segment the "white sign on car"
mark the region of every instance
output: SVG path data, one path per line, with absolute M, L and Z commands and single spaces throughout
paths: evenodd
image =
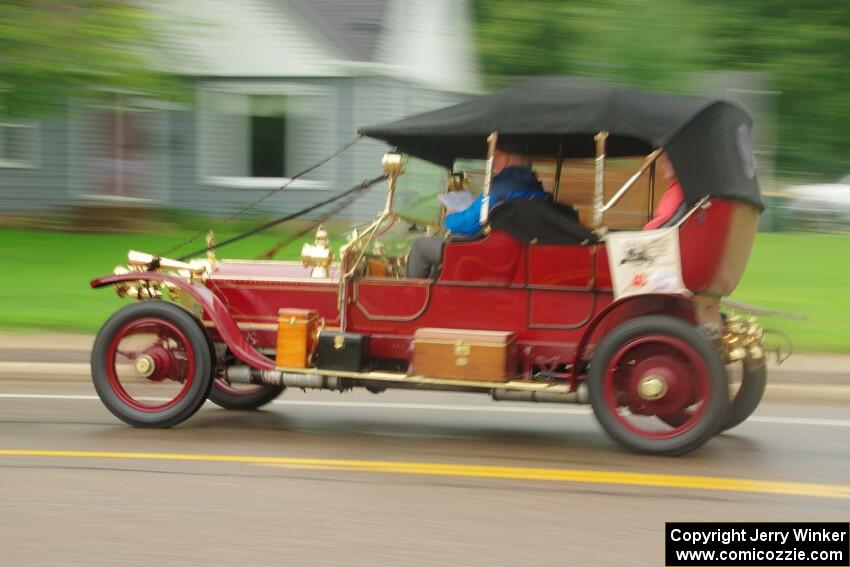
M 674 293 L 685 294 L 689 293 L 683 282 L 677 227 L 635 232 L 617 232 L 607 234 L 605 240 L 614 293 L 616 299 L 632 295 L 654 293 Z

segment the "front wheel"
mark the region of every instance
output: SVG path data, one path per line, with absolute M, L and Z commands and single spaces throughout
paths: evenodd
M 728 379 L 723 362 L 708 339 L 696 327 L 681 320 L 664 316 L 644 316 L 621 324 L 603 338 L 594 351 L 588 375 L 590 401 L 598 422 L 614 440 L 629 449 L 638 452 L 665 455 L 678 455 L 690 452 L 703 445 L 721 429 L 728 414 Z
M 170 427 L 188 419 L 199 409 L 206 399 L 212 383 L 212 359 L 205 332 L 190 314 L 178 306 L 160 301 L 147 301 L 126 306 L 114 314 L 102 327 L 94 343 L 91 361 L 92 377 L 95 388 L 104 405 L 118 418 L 136 427 Z

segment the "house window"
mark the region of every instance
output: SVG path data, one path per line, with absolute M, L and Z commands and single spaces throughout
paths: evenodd
M 202 183 L 218 187 L 239 188 L 258 191 L 277 187 L 289 182 L 291 176 L 326 156 L 329 148 L 337 141 L 336 123 L 328 118 L 335 115 L 333 100 L 327 90 L 309 85 L 254 82 L 220 82 L 204 85 L 198 89 L 197 108 L 197 176 Z M 329 165 L 305 178 L 296 180 L 291 187 L 301 189 L 328 189 L 327 179 L 333 175 L 335 165 Z
M 284 97 L 264 96 L 251 96 L 249 124 L 250 132 L 248 154 L 250 161 L 250 177 L 286 178 L 286 125 L 285 102 Z
M 37 129 L 35 125 L 22 123 L 0 123 L 0 167 L 27 168 L 36 167 L 38 160 L 38 150 Z
M 262 179 L 280 179 L 290 175 L 287 142 L 292 124 L 288 111 L 289 97 L 282 95 L 254 95 L 224 92 L 210 92 L 205 94 L 201 107 L 200 138 L 202 175 L 209 181 L 217 183 L 254 185 Z
M 115 105 L 93 108 L 89 124 L 96 145 L 93 149 L 93 159 L 88 171 L 92 175 L 91 184 L 97 195 L 119 198 L 143 198 L 147 196 L 149 183 L 146 178 L 149 173 L 148 157 L 151 152 L 150 127 L 152 122 L 150 113 L 121 104 L 117 98 Z

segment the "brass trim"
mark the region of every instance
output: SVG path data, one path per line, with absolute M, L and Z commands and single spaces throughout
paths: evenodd
M 301 266 L 300 262 L 285 260 L 266 260 L 258 259 L 254 260 L 246 259 L 220 259 L 219 263 L 236 264 L 267 264 L 284 265 Z
M 242 275 L 227 276 L 211 275 L 208 279 L 213 281 L 252 282 L 296 283 L 313 284 L 322 284 L 326 283 L 335 287 L 337 283 L 336 278 L 311 278 L 307 277 L 303 278 L 271 277 L 252 276 Z
M 144 354 L 136 358 L 134 365 L 136 371 L 142 378 L 147 378 L 153 375 L 156 369 L 156 365 L 152 357 L 146 354 Z
M 593 207 L 593 226 L 595 230 L 602 226 L 604 209 L 604 172 L 606 153 L 606 143 L 608 135 L 608 131 L 601 131 L 594 136 L 596 147 L 595 172 Z
M 602 205 L 601 213 L 605 213 L 618 203 L 622 198 L 634 185 L 642 176 L 650 166 L 654 166 L 655 162 L 660 155 L 662 150 L 658 149 L 649 154 L 645 159 L 644 162 L 636 172 L 625 182 L 610 200 Z M 603 161 L 605 156 L 602 155 Z
M 489 217 L 490 201 L 490 195 L 492 183 L 494 163 L 494 157 L 498 141 L 498 131 L 492 131 L 487 138 L 487 159 L 485 169 L 484 185 L 482 194 L 481 213 L 480 211 L 479 221 L 482 227 L 486 225 Z
M 401 153 L 395 152 L 388 152 L 383 155 L 382 160 L 382 167 L 385 174 L 386 175 L 391 178 L 400 176 L 404 171 L 405 161 Z
M 317 279 L 329 279 L 330 275 L 330 268 L 333 262 L 334 253 L 330 247 L 328 233 L 324 226 L 320 224 L 316 232 L 315 238 L 313 243 L 303 243 L 301 253 L 302 266 L 311 268 L 310 278 Z
M 718 346 L 726 363 L 730 364 L 742 361 L 746 364 L 763 364 L 765 359 L 763 341 L 765 332 L 756 319 L 751 313 L 744 319 L 733 313 L 727 316 L 725 320 L 723 334 L 719 341 Z
M 258 331 L 256 330 L 267 331 L 277 331 L 279 325 L 270 323 L 246 322 L 237 322 L 237 327 L 241 330 Z M 203 323 L 205 327 L 214 328 L 216 327 L 215 323 L 210 320 L 205 320 Z
M 263 316 L 265 315 L 248 314 L 250 315 L 235 315 L 231 318 L 238 324 L 260 323 L 271 322 L 277 323 L 279 320 L 279 316 L 273 315 Z M 330 319 L 331 322 L 338 320 L 336 319 Z
M 465 356 L 469 354 L 470 347 L 484 347 L 488 348 L 497 347 L 503 347 L 508 345 L 514 341 L 509 340 L 504 343 L 470 341 L 465 339 L 461 340 L 455 339 L 440 339 L 420 338 L 414 340 L 415 343 L 441 345 L 449 345 L 453 346 L 455 355 L 460 356 Z
M 553 201 L 558 202 L 562 172 L 562 168 L 564 159 L 564 145 L 563 138 L 559 138 L 559 149 L 556 164 L 553 183 Z
M 659 375 L 650 375 L 643 378 L 639 381 L 637 386 L 640 397 L 645 400 L 652 401 L 658 400 L 664 397 L 667 392 L 668 388 L 667 384 L 663 377 Z

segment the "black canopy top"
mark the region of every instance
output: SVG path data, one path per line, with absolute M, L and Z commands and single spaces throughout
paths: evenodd
M 567 77 L 547 77 L 529 80 L 516 87 L 441 109 L 360 130 L 361 134 L 387 142 L 405 153 L 448 167 L 458 158 L 483 159 L 486 155 L 486 138 L 492 132 L 526 146 L 534 155 L 556 155 L 562 146 L 565 157 L 593 157 L 595 152 L 594 136 L 601 131 L 609 132 L 605 154 L 611 157 L 645 155 L 662 146 L 670 158 L 689 205 L 706 196 L 742 199 L 763 210 L 757 181 L 750 137 L 752 119 L 739 106 L 724 100 L 664 94 Z

